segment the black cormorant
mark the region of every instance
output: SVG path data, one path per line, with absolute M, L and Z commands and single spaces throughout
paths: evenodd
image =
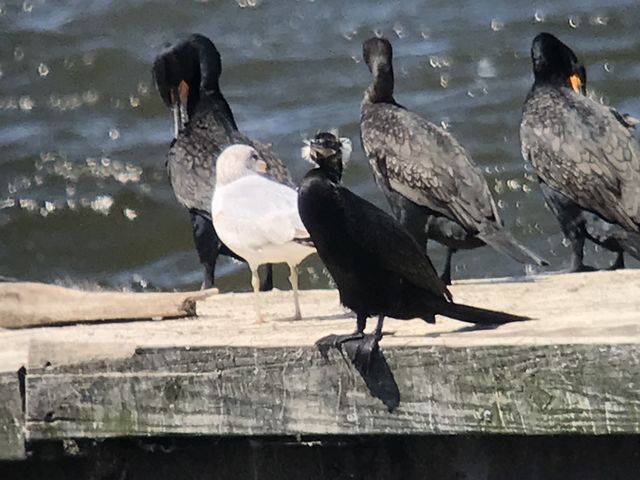
M 504 228 L 496 205 L 484 176 L 465 150 L 451 134 L 398 104 L 393 97 L 394 80 L 392 61 L 392 47 L 388 39 L 372 38 L 363 43 L 363 57 L 373 76 L 373 81 L 366 91 L 362 102 L 360 125 L 362 144 L 374 174 L 375 181 L 385 194 L 395 217 L 410 231 L 419 244 L 426 248 L 427 239 L 433 239 L 447 246 L 448 252 L 443 277 L 446 283 L 450 283 L 451 257 L 456 250 L 475 248 L 486 244 L 522 263 L 528 264 L 547 265 L 544 260 L 517 242 Z
M 439 278 L 429 258 L 408 231 L 390 215 L 341 185 L 342 165 L 340 143 L 331 133 L 320 133 L 310 142 L 310 155 L 319 167 L 308 172 L 301 183 L 298 194 L 298 207 L 301 218 L 321 258 L 337 285 L 341 303 L 357 314 L 357 328 L 353 335 L 344 336 L 341 341 L 362 338 L 368 316 L 378 316 L 378 321 L 375 333 L 376 341 L 381 338 L 384 316 L 400 319 L 420 318 L 434 324 L 436 314 L 475 324 L 498 324 L 524 320 L 528 318 L 454 303 L 445 283 Z
M 258 151 L 260 158 L 267 163 L 268 174 L 280 182 L 291 185 L 291 178 L 286 168 L 270 147 L 252 140 L 239 132 L 233 114 L 219 87 L 219 79 L 222 70 L 220 54 L 214 44 L 205 36 L 194 34 L 179 42 L 168 46 L 156 58 L 153 65 L 153 75 L 160 94 L 165 104 L 172 109 L 174 121 L 174 137 L 168 153 L 167 168 L 173 190 L 178 201 L 189 210 L 195 244 L 201 263 L 204 267 L 204 288 L 213 286 L 215 265 L 219 254 L 233 255 L 219 240 L 211 221 L 210 208 L 215 182 L 215 161 L 221 150 L 228 145 L 238 143 L 251 145 Z M 269 266 L 263 289 L 271 289 L 271 270 Z
M 531 51 L 535 81 L 524 103 L 520 134 L 523 157 L 535 167 L 543 194 L 548 205 L 559 221 L 564 235 L 570 241 L 572 252 L 570 271 L 593 270 L 583 263 L 584 240 L 588 239 L 616 253 L 617 258 L 612 268 L 624 268 L 624 251 L 640 260 L 640 145 L 633 132 L 634 119 L 585 96 L 586 71 L 572 50 L 553 35 L 541 32 L 533 41 Z

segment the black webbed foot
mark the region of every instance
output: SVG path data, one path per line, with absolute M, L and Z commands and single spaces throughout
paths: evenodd
M 345 353 L 360 372 L 368 372 L 372 357 L 379 349 L 379 342 L 382 336 L 376 333 L 372 334 L 365 334 L 361 332 L 355 332 L 348 335 L 329 335 L 316 341 L 316 345 L 325 359 L 327 356 L 328 351 L 332 348 L 339 350 L 341 354 Z
M 344 349 L 355 367 L 364 375 L 369 373 L 373 358 L 379 351 L 379 344 L 380 338 L 374 334 L 372 335 L 365 335 L 358 341 L 352 341 L 344 343 Z
M 573 266 L 573 265 L 567 268 L 553 271 L 548 273 L 552 275 L 559 274 L 580 273 L 589 272 L 593 272 L 599 270 L 594 267 L 587 265 L 583 265 Z
M 391 413 L 400 404 L 400 393 L 392 373 L 379 346 L 380 335 L 372 334 L 361 334 L 355 333 L 350 335 L 329 335 L 318 340 L 316 344 L 324 358 L 328 359 L 327 354 L 330 348 L 336 348 L 342 355 L 346 356 L 359 373 L 365 382 L 370 393 L 383 402 Z
M 624 257 L 623 253 L 622 252 L 618 252 L 616 259 L 614 262 L 607 270 L 612 271 L 625 268 Z
M 593 272 L 598 270 L 596 268 L 588 265 L 582 264 L 579 265 L 570 267 L 566 272 L 570 273 Z
M 318 348 L 324 358 L 327 358 L 327 354 L 330 349 L 333 348 L 337 349 L 342 352 L 341 347 L 345 343 L 362 339 L 366 335 L 362 332 L 356 332 L 346 335 L 341 335 L 331 334 L 321 338 L 314 343 Z

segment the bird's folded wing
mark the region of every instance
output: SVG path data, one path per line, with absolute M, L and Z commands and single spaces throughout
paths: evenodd
M 408 281 L 439 296 L 444 295 L 450 299 L 450 295 L 445 285 L 438 276 L 436 271 L 430 260 L 407 231 L 391 216 L 374 205 L 346 189 L 343 189 L 344 211 L 346 219 L 345 223 L 348 235 L 358 243 L 371 257 L 371 261 L 382 264 L 386 268 L 401 275 Z
M 582 207 L 598 214 L 607 220 L 616 222 L 633 231 L 640 231 L 640 146 L 631 129 L 626 126 L 612 113 L 611 109 L 582 96 L 570 94 L 569 102 L 545 102 L 545 115 L 533 110 L 529 115 L 526 109 L 521 126 L 522 155 L 533 164 L 540 178 L 553 189 L 559 191 Z
M 251 139 L 234 128 L 235 123 L 231 114 L 229 118 L 220 117 L 220 109 L 197 117 L 188 126 L 188 135 L 182 132 L 170 147 L 167 160 L 167 169 L 175 195 L 181 204 L 189 209 L 194 208 L 209 211 L 215 183 L 215 162 L 221 151 L 228 146 L 236 143 L 252 145 L 258 151 L 260 158 L 266 162 L 268 175 L 279 182 L 289 185 L 294 185 L 290 174 L 282 161 L 277 156 L 271 147 Z
M 489 222 L 500 222 L 496 206 L 481 170 L 475 164 L 466 151 L 449 132 L 427 121 L 416 114 L 400 108 L 388 108 L 385 114 L 385 120 L 377 123 L 365 124 L 370 131 L 367 136 L 374 135 L 377 141 L 369 142 L 377 148 L 365 149 L 374 169 L 388 179 L 389 187 L 415 203 L 435 211 L 459 223 L 469 230 L 478 230 L 482 224 Z M 385 125 L 394 125 L 396 128 L 384 128 Z
M 307 238 L 308 234 L 299 216 L 297 206 L 297 194 L 293 189 L 256 175 L 251 175 L 236 181 L 229 185 L 225 186 L 220 209 L 214 214 L 214 227 L 224 229 L 227 236 L 232 235 L 232 240 L 225 240 L 231 248 L 256 249 L 272 244 L 282 244 L 292 241 L 297 238 Z

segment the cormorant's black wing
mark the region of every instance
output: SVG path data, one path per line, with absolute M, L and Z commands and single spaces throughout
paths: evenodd
M 361 132 L 363 147 L 378 179 L 384 178 L 388 187 L 419 205 L 429 208 L 457 222 L 470 231 L 481 231 L 483 224 L 501 223 L 497 209 L 485 178 L 465 150 L 451 134 L 414 113 L 394 105 L 381 103 L 364 105 L 361 120 Z
M 609 221 L 616 222 L 633 231 L 640 231 L 640 146 L 631 128 L 623 122 L 606 106 L 564 88 L 538 87 L 530 94 L 525 103 L 520 131 L 523 157 L 534 165 L 541 180 L 555 190 L 568 197 L 583 208 L 594 212 Z
M 438 296 L 444 296 L 451 300 L 451 295 L 437 273 L 429 258 L 421 249 L 408 232 L 391 216 L 371 203 L 342 187 L 339 187 L 343 203 L 347 233 L 370 257 L 371 262 L 375 262 L 400 275 L 408 281 Z

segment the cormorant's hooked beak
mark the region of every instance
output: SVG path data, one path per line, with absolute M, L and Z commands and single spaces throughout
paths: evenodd
M 336 153 L 334 149 L 322 147 L 315 139 L 305 139 L 303 142 L 304 144 L 301 150 L 301 154 L 302 158 L 315 164 L 318 156 L 327 157 L 332 155 Z
M 582 64 L 579 62 L 573 66 L 573 73 L 569 76 L 568 81 L 571 88 L 577 93 L 581 93 L 586 96 L 586 89 L 587 77 L 586 70 Z
M 304 145 L 301 150 L 301 154 L 302 158 L 315 164 L 315 159 L 320 155 L 324 157 L 330 156 L 336 153 L 334 149 L 322 147 L 315 139 L 306 139 L 303 141 Z M 341 145 L 340 149 L 342 154 L 342 162 L 344 167 L 349 162 L 352 151 L 352 143 L 350 139 L 346 137 L 340 137 L 339 140 Z
M 313 160 L 319 156 L 326 158 L 334 155 L 338 152 L 332 148 L 324 147 L 320 144 L 314 140 L 311 140 L 309 146 L 310 150 L 310 154 Z
M 189 119 L 187 108 L 188 102 L 189 86 L 187 82 L 181 79 L 177 89 L 177 96 L 173 89 L 171 92 L 172 110 L 174 125 L 174 138 L 177 138 L 179 133 L 185 126 Z
M 569 83 L 572 89 L 577 93 L 581 93 L 582 89 L 582 81 L 580 77 L 577 73 L 574 73 L 569 76 Z

